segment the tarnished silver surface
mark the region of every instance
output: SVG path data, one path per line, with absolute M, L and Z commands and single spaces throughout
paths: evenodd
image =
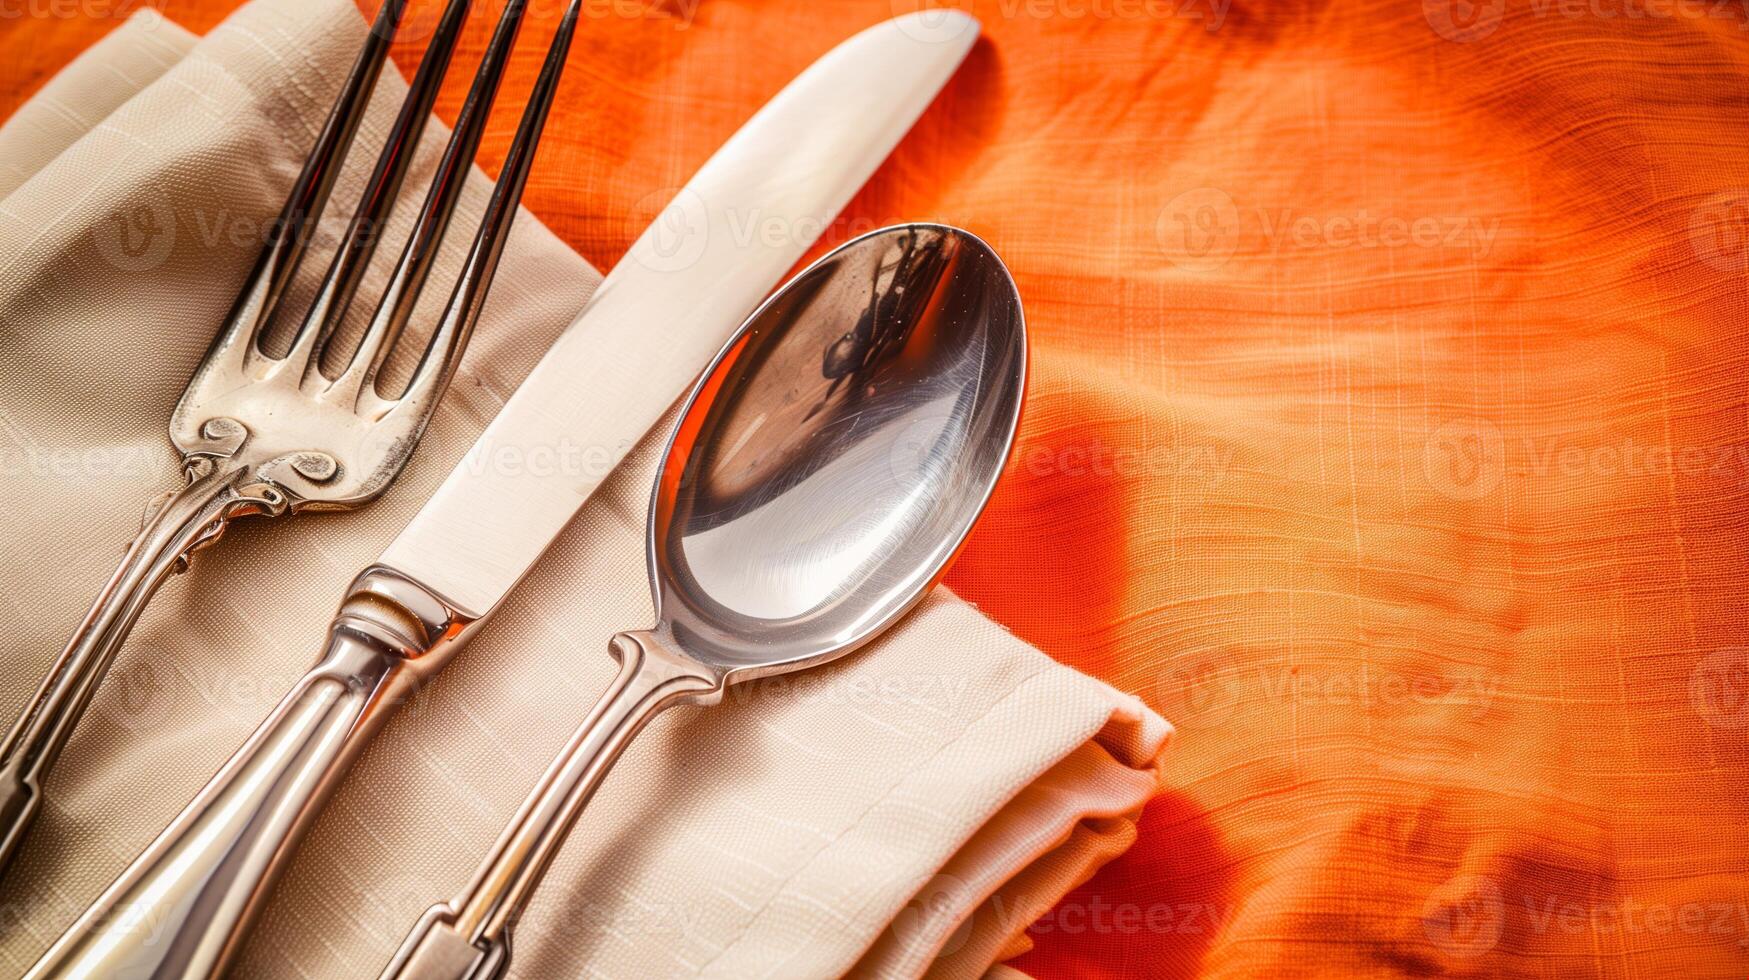
M 963 60 L 978 35 L 976 20 L 954 11 L 926 11 L 875 25 L 825 54 L 750 119 L 672 199 L 595 292 L 577 328 L 562 336 L 422 512 L 381 559 L 470 608 L 490 611 L 520 580 L 638 437 L 658 423 L 703 359 L 782 279 L 912 125 Z M 664 351 L 663 337 L 713 337 L 697 360 L 680 361 Z M 665 396 L 652 400 L 645 394 L 653 387 Z
M 382 9 L 277 224 L 226 322 L 170 419 L 170 442 L 181 455 L 190 484 L 153 504 L 142 531 L 0 747 L 0 870 L 16 852 L 41 804 L 41 784 L 78 722 L 113 658 L 152 596 L 170 574 L 185 568 L 190 554 L 217 541 L 229 522 L 240 517 L 355 508 L 379 496 L 412 454 L 466 344 L 513 210 L 488 213 L 476 247 L 418 373 L 405 391 L 384 396 L 369 381 L 413 309 L 451 216 L 506 63 L 507 42 L 486 59 L 407 248 L 367 334 L 338 378 L 325 377 L 319 367 L 324 349 L 350 305 L 394 203 L 467 15 L 468 0 L 452 0 L 428 49 L 342 245 L 286 355 L 265 354 L 260 340 L 299 265 L 367 106 L 404 8 L 404 0 L 389 0 Z M 501 33 L 513 40 L 521 2 Z
M 795 80 L 728 142 L 679 195 L 681 217 L 702 215 L 709 235 L 675 241 L 652 231 L 608 277 L 580 318 L 546 356 L 441 490 L 382 559 L 357 579 L 332 627 L 326 655 L 200 795 L 29 973 L 28 978 L 209 977 L 219 974 L 328 792 L 402 697 L 443 665 L 568 522 L 619 456 L 583 473 L 492 466 L 493 453 L 515 450 L 529 460 L 576 437 L 629 448 L 685 390 L 704 354 L 677 366 L 672 344 L 685 337 L 715 348 L 803 252 L 935 96 L 976 36 L 930 41 L 945 28 L 934 15 L 884 24 L 839 47 Z M 579 16 L 579 1 L 571 0 L 493 200 L 487 225 L 513 210 L 518 193 Z M 450 313 L 476 311 L 491 265 L 483 279 L 465 279 Z M 780 240 L 745 233 L 746 222 L 791 221 Z M 662 397 L 637 399 L 651 414 L 614 404 L 627 385 Z M 482 238 L 469 260 L 496 261 L 497 250 Z M 488 956 L 473 962 L 488 975 L 503 963 Z M 963 29 L 971 20 L 952 13 L 945 25 Z
M 619 675 L 537 785 L 460 898 L 427 910 L 383 974 L 381 980 L 481 980 L 505 968 L 512 928 L 571 827 L 626 745 L 657 713 L 676 704 L 715 704 L 729 684 L 819 664 L 855 650 L 912 608 L 940 578 L 982 513 L 1012 449 L 1024 394 L 1027 354 L 1020 298 L 1002 262 L 981 240 L 939 225 L 906 225 L 859 238 L 820 260 L 761 307 L 695 387 L 669 445 L 651 500 L 648 556 L 659 621 L 653 629 L 613 637 Z

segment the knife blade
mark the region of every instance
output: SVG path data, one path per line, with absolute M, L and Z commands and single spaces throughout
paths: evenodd
M 878 24 L 832 50 L 794 79 L 717 151 L 619 262 L 437 492 L 377 561 L 355 579 L 331 625 L 321 659 L 196 798 L 27 974 L 27 978 L 210 978 L 221 974 L 313 816 L 366 744 L 395 708 L 440 670 L 524 576 L 630 448 L 641 439 L 896 145 L 964 59 L 979 32 L 975 19 L 953 11 L 924 11 Z M 512 456 L 526 462 L 567 448 L 590 466 L 495 465 Z
M 697 173 L 603 281 L 573 328 L 561 337 L 476 443 L 469 455 L 383 555 L 381 563 L 429 587 L 460 609 L 482 617 L 494 609 L 581 507 L 614 464 L 653 426 L 742 321 L 809 247 L 908 130 L 961 62 L 977 36 L 976 22 L 960 12 L 930 11 L 887 21 L 851 38 L 815 62 L 749 120 Z M 528 466 L 530 460 L 562 458 L 571 465 Z

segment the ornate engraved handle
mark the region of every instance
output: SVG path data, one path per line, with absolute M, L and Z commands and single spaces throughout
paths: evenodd
M 4 871 L 42 805 L 42 780 L 68 741 L 114 657 L 155 592 L 170 574 L 185 569 L 189 555 L 217 540 L 230 520 L 248 514 L 282 514 L 289 504 L 283 491 L 250 475 L 253 469 L 237 460 L 198 457 L 190 461 L 190 483 L 167 497 L 147 520 L 141 532 L 0 747 L 0 872 Z
M 478 618 L 454 609 L 416 583 L 391 570 L 375 566 L 357 577 L 330 628 L 325 655 L 179 816 L 26 975 L 31 979 L 107 980 L 120 977 L 207 978 L 220 974 L 318 809 L 371 736 L 402 701 L 447 662 Z

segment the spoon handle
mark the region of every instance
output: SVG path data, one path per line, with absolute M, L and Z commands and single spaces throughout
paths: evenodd
M 713 703 L 723 690 L 723 674 L 700 663 L 649 632 L 628 632 L 615 635 L 610 646 L 621 665 L 617 676 L 537 784 L 460 897 L 427 909 L 384 971 L 379 980 L 487 980 L 500 975 L 509 963 L 509 934 L 572 826 L 626 746 L 656 714 L 679 703 Z

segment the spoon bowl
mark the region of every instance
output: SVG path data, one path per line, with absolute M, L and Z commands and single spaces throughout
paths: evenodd
M 975 235 L 938 224 L 909 224 L 876 231 L 849 242 L 809 267 L 758 310 L 697 383 L 671 439 L 651 499 L 648 556 L 660 638 L 736 681 L 807 667 L 848 653 L 878 634 L 921 600 L 945 572 L 988 502 L 1014 443 L 1028 362 L 1019 292 L 1000 258 Z
M 469 980 L 498 975 L 509 961 L 509 934 L 565 836 L 625 746 L 658 713 L 675 704 L 716 704 L 730 683 L 807 667 L 844 655 L 872 638 L 922 599 L 943 574 L 981 514 L 1010 453 L 1019 419 L 1027 361 L 1021 302 L 1008 271 L 986 244 L 968 233 L 939 225 L 913 224 L 873 232 L 843 245 L 800 274 L 755 312 L 694 387 L 669 444 L 652 496 L 647 553 L 659 623 L 651 630 L 616 634 L 611 643 L 620 672 L 506 829 L 462 896 L 427 910 L 382 975 L 382 980 Z

